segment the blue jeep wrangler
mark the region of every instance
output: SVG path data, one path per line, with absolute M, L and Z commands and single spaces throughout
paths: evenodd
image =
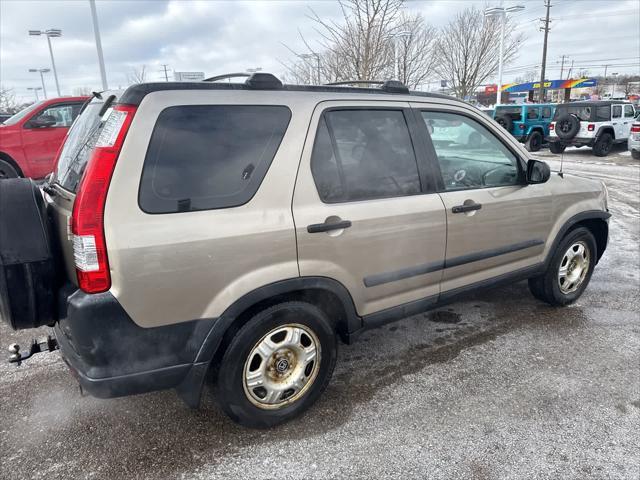
M 517 139 L 524 144 L 528 151 L 534 152 L 540 150 L 544 140 L 549 135 L 549 127 L 556 108 L 555 104 L 513 104 L 509 105 L 499 105 L 495 108 L 493 118 Z

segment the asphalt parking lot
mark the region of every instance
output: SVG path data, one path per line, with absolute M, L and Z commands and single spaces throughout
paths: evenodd
M 434 312 L 414 316 L 363 335 L 357 344 L 341 347 L 336 373 L 324 396 L 305 416 L 271 431 L 244 430 L 227 419 L 209 398 L 198 412 L 190 410 L 170 391 L 112 400 L 82 397 L 58 354 L 39 355 L 21 367 L 0 363 L 0 479 L 108 478 L 189 479 L 230 478 L 442 478 L 501 479 L 548 478 L 593 479 L 640 478 L 640 165 L 620 148 L 604 159 L 593 157 L 587 148 L 566 151 L 563 170 L 604 180 L 610 191 L 612 219 L 610 245 L 583 297 L 572 306 L 558 310 L 532 299 L 525 282 L 476 295 Z M 30 339 L 31 332 L 14 333 L 0 323 L 0 346 Z M 543 150 L 538 156 L 558 169 L 558 157 Z

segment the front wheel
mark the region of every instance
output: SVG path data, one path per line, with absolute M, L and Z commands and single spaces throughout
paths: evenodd
M 14 166 L 10 163 L 4 160 L 0 159 L 0 179 L 11 178 L 16 178 L 20 176 L 18 172 Z
M 549 148 L 552 153 L 557 154 L 562 154 L 565 150 L 566 146 L 559 142 L 550 142 L 549 144 Z
M 240 424 L 255 428 L 268 428 L 285 422 L 304 412 L 317 400 L 328 384 L 335 366 L 337 354 L 337 344 L 335 332 L 325 314 L 315 306 L 304 302 L 286 302 L 271 307 L 256 314 L 235 335 L 226 350 L 218 371 L 216 390 L 217 400 L 227 415 Z
M 529 136 L 525 144 L 526 149 L 531 152 L 535 152 L 539 151 L 542 145 L 543 139 L 542 134 L 537 131 L 533 131 Z
M 595 156 L 602 157 L 607 156 L 611 150 L 613 143 L 613 138 L 611 134 L 606 132 L 599 137 L 592 148 L 592 151 Z
M 543 275 L 529 279 L 529 288 L 534 297 L 555 306 L 562 306 L 572 303 L 580 297 L 586 288 L 592 275 L 597 256 L 597 246 L 594 236 L 587 228 L 579 227 L 567 234 L 559 244 L 549 263 L 547 270 Z

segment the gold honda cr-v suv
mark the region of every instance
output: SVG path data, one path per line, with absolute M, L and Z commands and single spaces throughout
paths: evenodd
M 374 88 L 284 85 L 272 75 L 256 72 L 243 83 L 158 83 L 135 85 L 125 91 L 96 93 L 74 124 L 59 155 L 56 170 L 41 189 L 24 179 L 0 181 L 0 315 L 16 329 L 52 325 L 56 336 L 26 352 L 13 345 L 11 361 L 20 362 L 39 349 L 59 349 L 84 391 L 105 398 L 173 387 L 190 406 L 197 407 L 205 381 L 212 381 L 220 405 L 231 418 L 247 426 L 272 426 L 296 416 L 315 402 L 328 384 L 335 364 L 338 339 L 350 343 L 363 331 L 437 306 L 478 288 L 527 279 L 534 297 L 560 307 L 580 297 L 608 243 L 607 193 L 603 183 L 550 172 L 548 165 L 535 159 L 501 127 L 475 107 L 446 96 L 411 91 L 392 80 Z

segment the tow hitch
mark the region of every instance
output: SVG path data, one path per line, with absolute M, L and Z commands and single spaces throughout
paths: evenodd
M 12 344 L 9 348 L 10 355 L 9 360 L 10 363 L 15 363 L 19 366 L 25 360 L 38 353 L 52 352 L 59 349 L 59 346 L 57 340 L 49 335 L 33 340 L 27 353 L 21 353 L 21 347 L 17 344 Z

